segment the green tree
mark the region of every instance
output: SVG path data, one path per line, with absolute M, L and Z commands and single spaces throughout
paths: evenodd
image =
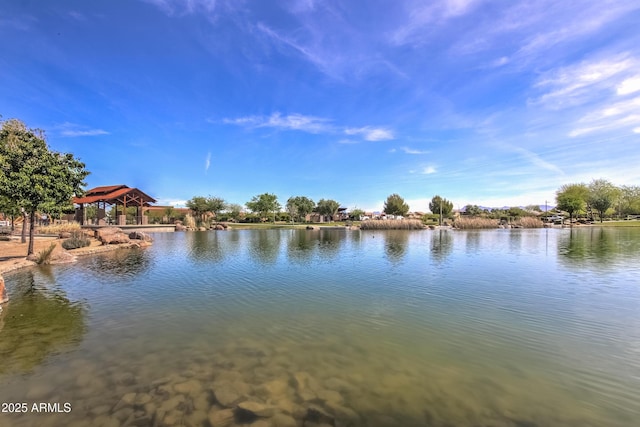
M 439 223 L 441 226 L 443 217 L 448 217 L 452 213 L 453 209 L 453 203 L 442 197 L 438 195 L 435 195 L 429 204 L 429 208 L 432 213 L 440 215 Z
M 166 217 L 167 222 L 170 223 L 172 222 L 172 218 L 174 217 L 175 213 L 175 209 L 171 206 L 167 206 L 164 210 L 163 215 L 164 213 L 163 217 Z
M 226 208 L 226 210 L 231 218 L 235 220 L 236 222 L 240 218 L 243 208 L 241 205 L 237 204 L 228 204 Z
M 573 219 L 573 215 L 585 209 L 586 203 L 588 197 L 589 191 L 586 185 L 581 183 L 575 183 L 573 184 L 566 184 L 560 187 L 560 188 L 556 193 L 556 199 L 557 209 L 565 211 L 570 215 L 570 223 Z
M 620 192 L 618 188 L 608 181 L 604 179 L 595 179 L 589 184 L 587 202 L 591 208 L 596 210 L 599 215 L 601 224 L 603 222 L 604 214 L 609 208 L 613 206 L 619 196 Z
M 406 216 L 409 211 L 409 206 L 402 197 L 397 194 L 391 194 L 385 201 L 383 210 L 386 214 L 391 215 L 397 215 Z
M 340 205 L 337 201 L 330 199 L 326 200 L 322 198 L 317 204 L 317 209 L 316 207 L 318 213 L 324 216 L 330 216 L 333 222 L 334 217 L 339 209 Z
M 195 196 L 186 202 L 186 207 L 192 211 L 194 215 L 201 223 L 204 218 L 204 215 L 210 211 L 210 206 L 209 206 L 207 198 L 202 196 Z
M 209 196 L 207 199 L 207 205 L 209 212 L 213 213 L 217 221 L 217 219 L 221 211 L 225 210 L 226 206 L 226 203 L 224 199 L 217 197 L 213 197 Z
M 263 194 L 254 196 L 251 200 L 244 205 L 253 212 L 259 214 L 263 218 L 267 218 L 272 217 L 275 224 L 275 213 L 281 209 L 281 205 L 279 203 L 275 194 L 263 193 Z
M 365 211 L 361 209 L 357 208 L 354 208 L 350 213 L 350 218 L 354 220 L 361 220 L 362 217 L 365 216 Z
M 33 254 L 33 239 L 35 223 L 35 215 L 37 210 L 48 211 L 55 206 L 62 205 L 67 206 L 74 195 L 78 196 L 83 194 L 84 180 L 89 173 L 85 168 L 85 164 L 76 159 L 72 154 L 55 152 L 50 150 L 45 140 L 44 131 L 29 129 L 20 120 L 13 119 L 2 122 L 0 133 L 0 195 L 12 200 L 29 214 L 30 225 L 29 234 L 28 256 Z
M 299 222 L 303 221 L 306 216 L 312 212 L 315 207 L 315 202 L 311 199 L 304 196 L 291 196 L 287 201 L 286 208 L 292 218 L 297 218 Z
M 21 215 L 21 210 L 17 203 L 13 200 L 6 196 L 0 196 L 0 211 L 5 219 L 9 218 L 11 222 L 11 230 L 14 231 L 14 224 L 15 218 Z
M 640 186 L 622 186 L 620 189 L 620 209 L 622 214 L 627 215 L 636 215 L 640 214 Z
M 481 214 L 483 210 L 477 205 L 473 205 L 469 204 L 465 206 L 464 210 L 465 214 L 472 216 L 477 216 Z

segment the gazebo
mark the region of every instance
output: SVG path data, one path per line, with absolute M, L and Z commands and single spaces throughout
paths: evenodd
M 99 186 L 98 187 L 88 190 L 83 197 L 73 197 L 73 203 L 80 206 L 76 211 L 76 219 L 84 226 L 85 220 L 85 205 L 97 205 L 97 225 L 107 225 L 105 221 L 107 204 L 110 206 L 115 205 L 115 215 L 117 219 L 117 225 L 126 225 L 126 207 L 136 207 L 136 224 L 141 225 L 147 225 L 147 218 L 144 214 L 145 208 L 157 201 L 137 188 L 131 188 L 125 185 Z M 121 211 L 117 210 L 119 206 L 123 207 Z

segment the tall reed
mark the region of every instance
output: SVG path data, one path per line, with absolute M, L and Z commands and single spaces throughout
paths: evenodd
M 416 230 L 425 228 L 424 224 L 419 220 L 408 220 L 369 220 L 363 221 L 360 225 L 361 230 Z
M 491 229 L 498 228 L 498 221 L 494 219 L 483 218 L 475 217 L 462 217 L 454 220 L 454 227 L 458 229 Z
M 524 228 L 543 228 L 543 223 L 539 218 L 533 217 L 522 217 L 512 223 L 513 225 Z

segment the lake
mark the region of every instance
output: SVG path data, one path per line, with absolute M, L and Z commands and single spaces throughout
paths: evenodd
M 251 423 L 255 426 L 469 426 L 520 427 L 565 426 L 622 427 L 639 425 L 640 407 L 640 228 L 589 228 L 564 229 L 453 231 L 248 230 L 157 234 L 152 248 L 120 251 L 79 260 L 76 264 L 28 269 L 5 275 L 11 301 L 0 315 L 0 383 L 0 426 L 209 426 Z M 28 404 L 27 414 L 10 414 L 8 402 Z M 36 413 L 32 403 L 58 403 Z M 231 418 L 223 406 L 233 407 L 244 401 Z M 252 412 L 246 402 L 261 408 Z

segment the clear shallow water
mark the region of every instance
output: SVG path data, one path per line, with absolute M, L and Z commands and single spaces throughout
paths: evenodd
M 209 415 L 222 410 L 219 401 L 226 392 L 274 406 L 289 417 L 258 419 L 254 425 L 317 425 L 311 421 L 324 421 L 339 426 L 636 426 L 640 417 L 640 229 L 603 229 L 597 227 L 574 230 L 404 231 L 366 232 L 339 230 L 259 230 L 158 234 L 151 249 L 124 251 L 84 260 L 76 264 L 27 270 L 5 276 L 12 301 L 0 316 L 0 402 L 46 402 L 70 402 L 71 413 L 12 415 L 0 412 L 0 426 L 170 425 L 209 426 Z M 310 405 L 326 413 L 320 420 L 309 416 Z

